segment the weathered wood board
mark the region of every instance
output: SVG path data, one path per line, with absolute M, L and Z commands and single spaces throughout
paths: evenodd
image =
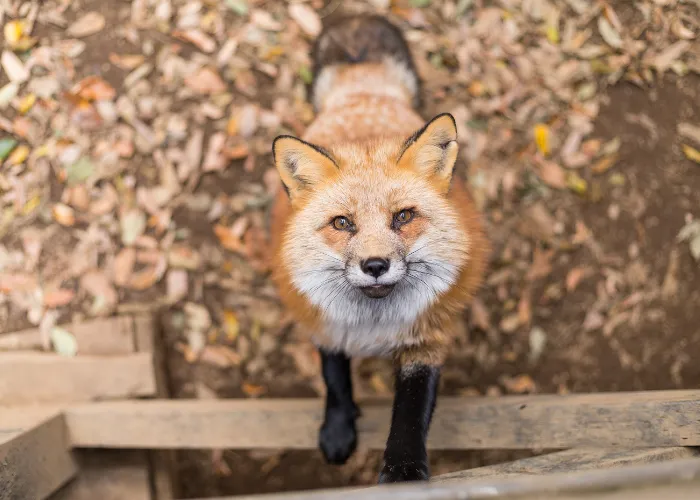
M 501 478 L 525 475 L 534 475 L 591 470 L 595 470 L 689 458 L 700 456 L 700 450 L 692 448 L 676 447 L 667 448 L 617 449 L 597 449 L 576 448 L 514 461 L 445 474 L 432 478 L 432 483 L 456 482 L 479 478 Z
M 32 352 L 9 352 L 0 354 L 0 402 L 14 405 L 43 403 L 59 403 L 135 397 L 155 395 L 156 388 L 151 353 L 137 353 L 119 356 L 86 356 L 66 357 L 56 354 Z
M 433 449 L 559 449 L 575 447 L 635 448 L 689 446 L 700 446 L 700 391 L 654 391 L 656 392 L 488 398 L 444 398 L 438 404 L 427 445 Z M 180 449 L 186 448 L 289 449 L 313 449 L 317 447 L 317 435 L 323 412 L 323 401 L 314 399 L 296 400 L 276 400 L 176 401 L 127 401 L 73 406 L 67 410 L 66 417 L 72 441 L 78 447 L 102 447 Z M 364 404 L 358 424 L 360 446 L 378 449 L 384 448 L 390 421 L 390 403 Z
M 58 411 L 25 409 L 21 412 L 7 408 L 0 408 L 0 500 L 33 499 L 43 499 L 71 479 L 77 473 L 77 466 L 66 438 L 66 431 L 62 416 Z
M 129 316 L 118 316 L 114 317 L 96 319 L 78 323 L 59 325 L 74 336 L 78 349 L 78 355 L 108 355 L 108 356 L 129 354 L 135 351 L 134 338 L 134 323 L 135 319 Z M 15 332 L 0 334 L 0 351 L 43 350 L 45 340 L 38 328 Z
M 435 500 L 476 500 L 487 499 L 504 500 L 508 499 L 531 500 L 685 500 L 700 498 L 700 459 L 694 458 L 649 464 L 583 472 L 536 475 L 527 475 L 505 478 L 485 478 L 443 483 L 419 483 L 343 489 L 221 498 L 215 500 Z

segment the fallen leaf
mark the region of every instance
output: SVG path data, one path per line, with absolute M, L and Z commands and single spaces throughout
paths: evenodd
M 70 304 L 75 296 L 75 292 L 69 289 L 59 288 L 45 292 L 43 298 L 43 303 L 46 308 L 53 309 Z
M 101 78 L 93 75 L 85 78 L 79 81 L 73 89 L 72 93 L 87 101 L 108 100 L 113 100 L 116 95 L 115 89 L 107 82 Z
M 534 139 L 538 149 L 544 156 L 548 155 L 550 151 L 550 140 L 549 136 L 550 134 L 549 127 L 544 124 L 536 124 L 533 130 Z
M 222 368 L 227 368 L 240 365 L 242 358 L 239 354 L 234 351 L 229 347 L 221 345 L 207 345 L 202 350 L 199 357 L 199 362 Z M 264 387 L 263 390 L 260 394 L 264 393 Z
M 29 71 L 21 61 L 17 55 L 12 52 L 5 50 L 0 57 L 0 62 L 10 82 L 21 83 L 27 80 L 30 75 Z
M 120 287 L 126 286 L 129 282 L 131 278 L 136 260 L 136 252 L 134 248 L 129 247 L 121 250 L 115 257 L 113 267 L 113 280 L 115 284 Z
M 15 51 L 22 52 L 27 51 L 36 44 L 37 40 L 29 35 L 30 26 L 28 22 L 24 20 L 14 20 L 6 23 L 4 27 L 4 34 L 5 40 L 10 48 Z
M 259 9 L 256 9 L 251 12 L 251 20 L 255 25 L 264 30 L 269 31 L 278 31 L 282 30 L 282 24 L 274 19 L 271 13 L 267 11 Z
M 519 375 L 513 378 L 509 377 L 502 377 L 501 381 L 503 385 L 509 392 L 519 394 L 536 392 L 536 385 L 533 379 L 528 375 Z
M 25 145 L 21 145 L 14 149 L 7 159 L 6 164 L 10 166 L 14 166 L 22 164 L 28 158 L 30 151 L 29 147 Z
M 566 280 L 566 288 L 568 292 L 574 292 L 578 285 L 581 281 L 586 275 L 586 269 L 578 267 L 572 269 L 567 273 Z
M 557 189 L 562 189 L 567 186 L 566 178 L 566 172 L 557 163 L 546 161 L 540 164 L 538 173 L 541 180 L 550 187 Z
M 213 135 L 212 136 L 209 142 L 208 148 L 203 162 L 202 169 L 204 172 L 219 171 L 223 170 L 227 164 L 227 157 L 223 154 L 223 150 L 226 140 L 226 134 L 220 132 Z
M 50 333 L 51 342 L 56 353 L 62 356 L 71 357 L 75 356 L 78 351 L 78 344 L 73 334 L 63 328 L 57 327 L 52 327 Z
M 168 301 L 170 304 L 175 303 L 185 298 L 188 292 L 188 278 L 187 271 L 180 269 L 173 269 L 168 272 L 166 280 L 166 289 Z
M 2 138 L 0 141 L 0 161 L 3 161 L 14 149 L 17 146 L 18 142 L 11 138 Z
M 20 101 L 18 106 L 18 110 L 20 114 L 27 114 L 35 104 L 37 99 L 37 95 L 31 93 L 24 96 Z
M 612 47 L 618 49 L 622 47 L 623 43 L 621 36 L 618 32 L 610 23 L 605 17 L 599 15 L 598 20 L 598 29 L 600 34 L 606 43 Z
M 52 210 L 52 214 L 55 220 L 60 224 L 64 226 L 69 227 L 74 225 L 76 221 L 73 209 L 65 204 L 58 203 L 53 206 Z
M 583 222 L 577 220 L 575 227 L 575 233 L 572 242 L 575 246 L 583 243 L 587 241 L 592 237 L 592 233 Z
M 311 37 L 315 37 L 319 35 L 322 29 L 322 25 L 319 15 L 309 6 L 302 3 L 294 3 L 289 5 L 289 16 L 300 26 L 304 33 Z
M 665 50 L 652 59 L 652 65 L 659 73 L 663 73 L 673 65 L 675 61 L 681 57 L 683 53 L 687 51 L 691 44 L 686 40 L 682 40 L 673 44 Z
M 17 95 L 19 91 L 20 85 L 16 82 L 10 82 L 3 86 L 0 90 L 0 109 L 3 109 L 9 105 Z
M 116 291 L 104 272 L 96 270 L 83 274 L 80 280 L 80 287 L 94 297 L 94 301 L 91 307 L 91 313 L 94 315 L 106 314 L 112 311 L 118 300 L 118 296 Z
M 532 264 L 526 276 L 527 280 L 532 281 L 548 276 L 552 272 L 551 260 L 555 253 L 555 249 L 543 250 L 539 247 L 536 247 L 534 251 Z
M 142 291 L 152 287 L 154 285 L 162 278 L 164 270 L 162 266 L 152 265 L 134 273 L 128 283 L 128 288 L 135 290 Z
M 520 325 L 520 319 L 519 314 L 515 313 L 516 314 L 511 314 L 504 317 L 500 322 L 499 327 L 503 332 L 508 333 L 512 333 L 516 331 Z
M 587 332 L 593 331 L 602 328 L 605 322 L 603 316 L 597 311 L 592 310 L 587 313 L 583 323 L 582 328 Z
M 615 165 L 618 159 L 618 154 L 612 154 L 612 155 L 604 157 L 594 164 L 591 168 L 592 172 L 596 174 L 601 174 L 606 172 Z
M 224 315 L 224 331 L 226 335 L 228 341 L 232 342 L 239 336 L 240 327 L 238 319 L 234 311 L 228 310 L 224 310 L 223 317 Z
M 567 172 L 566 179 L 566 184 L 569 189 L 580 195 L 584 195 L 587 191 L 588 185 L 587 183 L 581 176 L 574 172 Z
M 226 91 L 226 85 L 214 68 L 204 67 L 194 73 L 185 77 L 185 84 L 196 93 L 203 94 L 220 94 Z
M 700 151 L 688 145 L 684 144 L 682 146 L 683 152 L 687 158 L 697 163 L 700 163 Z
M 8 273 L 0 272 L 0 292 L 6 293 L 17 292 L 27 292 L 35 290 L 38 285 L 37 277 L 33 274 L 19 273 Z
M 689 123 L 681 123 L 677 125 L 677 130 L 680 135 L 695 142 L 696 144 L 700 145 L 700 127 Z
M 66 181 L 69 186 L 72 186 L 86 181 L 92 176 L 95 170 L 95 167 L 92 162 L 88 157 L 80 157 L 77 161 L 66 167 Z
M 140 66 L 144 63 L 145 59 L 144 55 L 138 54 L 128 54 L 122 55 L 114 53 L 109 53 L 109 61 L 113 64 L 121 69 L 129 71 L 133 70 Z
M 471 318 L 472 324 L 483 331 L 487 332 L 491 329 L 491 325 L 488 311 L 482 300 L 477 297 L 472 300 L 470 308 Z
M 533 327 L 530 332 L 529 337 L 529 346 L 530 350 L 528 356 L 530 363 L 535 363 L 540 358 L 545 346 L 547 338 L 546 334 L 542 328 L 538 327 Z
M 680 18 L 676 17 L 671 23 L 671 32 L 676 36 L 681 39 L 686 40 L 690 40 L 696 37 L 695 33 L 684 25 Z
M 134 208 L 125 213 L 120 219 L 121 235 L 122 243 L 127 246 L 131 245 L 144 233 L 146 226 L 146 216 L 141 210 Z
M 243 391 L 247 396 L 251 398 L 255 398 L 261 396 L 267 392 L 267 389 L 263 386 L 253 384 L 244 382 L 241 387 Z
M 243 16 L 247 14 L 249 9 L 247 4 L 245 0 L 225 0 L 226 5 L 234 12 L 239 15 Z
M 169 266 L 176 268 L 181 268 L 191 270 L 197 270 L 201 264 L 201 258 L 199 253 L 190 247 L 179 245 L 181 246 L 176 246 L 170 249 L 168 256 Z
M 105 27 L 106 23 L 105 17 L 101 14 L 97 12 L 89 12 L 78 19 L 70 26 L 68 28 L 66 32 L 69 37 L 81 38 L 89 36 L 99 32 Z
M 213 53 L 216 49 L 216 41 L 198 29 L 190 29 L 188 30 L 173 30 L 172 35 L 176 38 L 191 43 L 203 52 L 208 53 Z

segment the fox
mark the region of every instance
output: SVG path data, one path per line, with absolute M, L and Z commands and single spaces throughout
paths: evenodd
M 377 356 L 393 359 L 396 368 L 391 421 L 378 483 L 390 483 L 429 480 L 430 474 L 426 441 L 436 402 L 441 370 L 455 335 L 454 326 L 483 281 L 489 250 L 482 218 L 466 189 L 453 173 L 458 159 L 457 125 L 452 114 L 442 113 L 427 121 L 420 116 L 421 80 L 402 30 L 381 15 L 352 13 L 324 26 L 311 48 L 313 78 L 308 94 L 316 116 L 301 136 L 279 135 L 272 143 L 273 161 L 281 182 L 271 210 L 271 276 L 284 307 L 319 351 L 326 390 L 324 419 L 318 434 L 319 447 L 327 463 L 344 464 L 356 449 L 358 408 L 353 395 L 350 359 Z

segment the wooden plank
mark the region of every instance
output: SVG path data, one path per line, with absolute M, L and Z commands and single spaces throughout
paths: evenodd
M 422 483 L 387 485 L 369 487 L 232 497 L 208 500 L 425 500 L 493 499 L 546 500 L 649 500 L 662 498 L 668 500 L 699 498 L 700 488 L 700 459 L 695 458 L 649 464 L 580 472 L 539 475 L 526 475 L 501 479 L 489 478 L 443 483 Z M 641 492 L 654 492 L 656 496 L 642 495 Z
M 156 390 L 151 355 L 147 353 L 138 353 L 122 356 L 95 357 L 89 356 L 65 357 L 55 354 L 27 352 L 0 353 L 0 400 L 3 404 L 60 403 L 70 401 L 82 401 L 154 395 Z
M 31 499 L 43 499 L 71 479 L 78 471 L 67 440 L 65 424 L 60 413 L 56 411 L 24 409 L 20 411 L 7 408 L 0 408 L 0 486 L 0 500 Z
M 593 449 L 577 448 L 504 463 L 445 474 L 431 478 L 434 483 L 463 481 L 469 479 L 493 477 L 503 478 L 512 476 L 593 470 L 697 457 L 700 453 L 697 449 L 681 447 L 671 447 L 667 448 L 633 449 Z
M 428 442 L 431 449 L 553 449 L 577 447 L 622 447 L 626 448 L 700 446 L 700 391 L 654 391 L 650 392 L 579 395 L 484 398 L 444 398 L 438 403 Z M 177 449 L 190 448 L 285 449 L 315 449 L 323 411 L 323 401 L 314 399 L 282 400 L 171 401 L 141 401 L 113 402 L 72 407 L 65 414 L 75 446 Z M 385 445 L 390 419 L 390 403 L 362 405 L 362 417 L 358 420 L 359 446 L 382 450 Z
M 75 453 L 77 462 L 79 466 L 79 473 L 75 479 L 51 496 L 49 500 L 151 500 L 151 494 L 146 455 L 145 451 L 135 450 L 80 450 Z
M 78 346 L 78 355 L 123 355 L 135 352 L 133 325 L 133 319 L 129 316 L 117 316 L 106 318 L 96 319 L 78 323 L 72 323 L 59 326 L 72 333 Z M 35 328 L 11 333 L 0 334 L 0 351 L 43 350 L 45 340 L 39 329 Z
M 136 315 L 134 319 L 134 327 L 137 351 L 152 353 L 156 385 L 156 398 L 166 399 L 170 396 L 167 375 L 166 362 L 164 352 L 166 347 L 162 344 L 158 329 L 158 324 L 155 320 L 153 315 Z M 149 465 L 149 471 L 153 488 L 153 500 L 171 500 L 177 497 L 176 485 L 173 480 L 176 468 L 176 458 L 174 450 L 151 450 L 146 452 Z

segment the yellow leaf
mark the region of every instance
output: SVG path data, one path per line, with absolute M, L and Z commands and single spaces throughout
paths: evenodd
M 18 107 L 18 111 L 22 114 L 26 114 L 34 105 L 37 99 L 35 94 L 30 93 L 23 98 L 21 100 Z
M 234 312 L 229 310 L 224 310 L 224 323 L 226 335 L 229 341 L 234 341 L 237 337 L 239 333 L 240 327 L 238 320 Z
M 558 29 L 556 25 L 548 25 L 546 29 L 546 35 L 549 41 L 553 44 L 558 44 L 559 40 L 559 33 Z
M 19 165 L 23 163 L 27 158 L 30 151 L 29 147 L 25 145 L 21 145 L 14 150 L 10 155 L 7 160 L 7 164 L 11 166 Z
M 686 157 L 691 160 L 695 162 L 700 164 L 700 151 L 688 145 L 685 144 L 681 147 L 683 147 L 683 151 Z
M 567 187 L 578 194 L 581 195 L 585 194 L 587 190 L 587 182 L 577 174 L 573 172 L 569 172 L 566 179 Z
M 41 196 L 35 196 L 30 198 L 23 207 L 22 210 L 23 215 L 27 215 L 33 212 L 40 205 L 41 201 Z
M 540 152 L 545 156 L 549 154 L 549 127 L 544 124 L 537 124 L 534 128 L 534 136 L 536 144 Z
M 12 47 L 16 45 L 23 36 L 26 29 L 26 23 L 21 20 L 15 20 L 7 23 L 4 27 L 4 36 L 7 43 Z
M 604 157 L 595 164 L 591 169 L 593 173 L 597 174 L 601 174 L 607 171 L 614 166 L 616 162 L 618 157 L 617 152 L 608 156 Z

